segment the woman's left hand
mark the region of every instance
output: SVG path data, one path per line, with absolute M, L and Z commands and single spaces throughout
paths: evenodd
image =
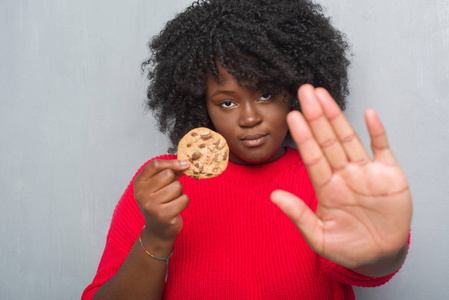
M 325 89 L 304 85 L 297 91 L 303 113 L 295 111 L 290 113 L 287 118 L 291 134 L 299 148 L 304 163 L 308 171 L 318 199 L 316 214 L 299 198 L 287 192 L 279 190 L 272 193 L 272 199 L 290 218 L 296 225 L 312 249 L 317 253 L 341 265 L 366 275 L 377 276 L 387 275 L 397 269 L 405 259 L 405 255 L 412 214 L 411 195 L 407 181 L 402 171 L 389 147 L 383 126 L 374 110 L 368 110 L 364 115 L 371 139 L 371 143 L 374 159 L 369 156 L 353 129 L 336 103 Z

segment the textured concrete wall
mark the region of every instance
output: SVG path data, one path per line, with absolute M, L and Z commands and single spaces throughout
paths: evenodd
M 0 299 L 79 299 L 83 288 L 92 280 L 102 252 L 113 209 L 137 168 L 146 160 L 167 150 L 167 141 L 156 129 L 151 115 L 142 108 L 145 92 L 145 79 L 140 73 L 140 64 L 147 56 L 146 43 L 150 37 L 159 31 L 165 22 L 190 3 L 190 1 L 133 0 L 129 1 L 0 0 L 0 237 Z M 346 33 L 353 50 L 350 103 L 346 113 L 365 143 L 369 144 L 363 120 L 363 111 L 371 106 L 378 111 L 387 128 L 391 144 L 409 179 L 414 199 L 414 213 L 410 254 L 401 272 L 387 285 L 373 289 L 355 289 L 359 299 L 444 299 L 449 293 L 447 282 L 449 243 L 449 203 L 446 199 L 449 193 L 448 168 L 449 127 L 445 121 L 449 112 L 449 0 L 387 0 L 369 1 L 347 0 L 320 0 L 336 26 Z

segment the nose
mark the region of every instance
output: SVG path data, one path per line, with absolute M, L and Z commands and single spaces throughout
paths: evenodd
M 255 103 L 245 103 L 241 108 L 239 122 L 239 126 L 244 127 L 253 127 L 261 123 L 263 118 L 262 117 L 262 116 L 256 107 Z

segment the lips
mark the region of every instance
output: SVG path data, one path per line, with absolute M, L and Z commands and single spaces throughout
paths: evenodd
M 240 140 L 241 142 L 244 146 L 252 148 L 253 147 L 258 147 L 264 144 L 266 141 L 268 137 L 268 134 L 252 134 L 246 136 Z

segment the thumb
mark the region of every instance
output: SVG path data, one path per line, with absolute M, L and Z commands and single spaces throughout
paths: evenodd
M 290 218 L 300 231 L 311 248 L 318 252 L 321 250 L 322 225 L 320 220 L 310 208 L 298 197 L 288 192 L 281 190 L 276 190 L 271 195 L 271 200 Z
M 174 162 L 174 166 L 173 168 L 175 176 L 175 180 L 177 180 L 184 175 L 185 175 L 184 171 L 188 169 L 190 166 L 190 164 L 188 160 L 179 160 L 175 161 L 174 159 L 173 164 Z

